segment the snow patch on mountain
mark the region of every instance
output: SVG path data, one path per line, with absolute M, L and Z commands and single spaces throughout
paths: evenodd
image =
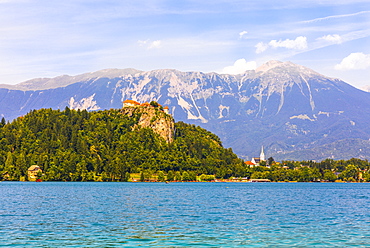
M 230 106 L 229 108 L 229 106 L 225 106 L 221 105 L 219 107 L 219 115 L 218 119 L 220 119 L 226 117 L 229 113 Z M 223 113 L 223 110 L 226 110 L 227 112 L 227 113 L 224 117 Z
M 201 120 L 202 122 L 207 121 L 200 115 L 201 116 L 196 116 L 196 115 L 192 113 L 191 109 L 194 107 L 190 104 L 180 96 L 177 96 L 177 104 L 186 112 L 188 120 Z
M 314 103 L 312 94 L 310 85 L 303 75 L 301 75 L 301 77 L 306 84 L 307 87 L 309 91 L 309 95 L 311 110 L 313 111 L 315 108 L 315 103 Z
M 193 105 L 191 105 L 180 96 L 177 96 L 177 104 L 182 107 L 182 108 L 186 110 L 190 110 L 192 106 Z
M 89 97 L 85 98 L 83 98 L 79 101 L 77 101 L 73 98 L 75 97 L 71 97 L 68 103 L 70 109 L 74 109 L 76 110 L 78 109 L 83 110 L 87 110 L 91 111 L 93 110 L 97 110 L 102 109 L 96 104 L 98 103 L 94 100 L 95 94 L 95 93 Z
M 295 116 L 291 116 L 290 119 L 299 119 L 304 120 L 315 121 L 315 120 L 310 118 L 308 115 L 304 114 L 302 114 Z
M 286 131 L 296 136 L 300 135 L 301 134 L 306 135 L 311 132 L 309 131 L 299 127 L 298 125 L 293 124 L 289 122 L 287 122 L 286 124 L 285 122 L 285 127 Z
M 327 115 L 325 116 L 330 117 L 330 113 L 328 112 L 319 111 L 318 115 Z

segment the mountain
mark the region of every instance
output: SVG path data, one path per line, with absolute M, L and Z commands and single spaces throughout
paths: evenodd
M 63 76 L 51 79 L 36 79 L 14 86 L 0 86 L 0 114 L 9 120 L 25 114 L 33 109 L 46 108 L 63 109 L 67 106 L 73 109 L 97 110 L 121 107 L 124 100 L 131 99 L 140 102 L 156 101 L 163 105 L 168 105 L 171 113 L 176 120 L 199 125 L 217 134 L 221 139 L 226 147 L 232 147 L 235 152 L 245 160 L 258 155 L 261 147 L 264 146 L 266 156 L 279 160 L 287 159 L 294 160 L 348 159 L 354 157 L 365 159 L 370 158 L 370 150 L 365 148 L 370 146 L 370 93 L 358 89 L 340 80 L 324 76 L 308 68 L 288 62 L 271 61 L 258 68 L 239 75 L 193 72 L 182 72 L 175 70 L 157 70 L 146 72 L 129 69 L 124 70 L 110 69 L 92 73 L 83 74 L 75 77 Z

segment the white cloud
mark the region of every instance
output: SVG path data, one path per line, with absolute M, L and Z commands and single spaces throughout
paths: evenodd
M 242 39 L 244 35 L 245 36 L 248 32 L 247 31 L 243 31 L 239 33 L 239 38 Z
M 148 45 L 148 49 L 153 49 L 160 48 L 161 47 L 161 43 L 163 43 L 159 40 L 157 40 L 152 42 L 151 42 L 149 46 Z
M 255 46 L 256 48 L 256 53 L 258 54 L 263 52 L 268 49 L 269 46 L 267 46 L 269 45 L 262 42 L 260 42 Z
M 140 45 L 138 46 L 144 46 L 150 41 L 148 40 L 139 40 L 136 42 Z
M 317 40 L 321 40 L 329 42 L 329 43 L 340 44 L 344 41 L 343 40 L 341 36 L 337 34 L 333 34 L 335 35 L 328 35 L 317 38 Z
M 307 48 L 307 38 L 303 36 L 299 36 L 294 40 L 289 39 L 276 41 L 278 40 L 272 40 L 268 43 L 259 42 L 259 43 L 255 45 L 257 54 L 261 53 L 265 51 L 270 47 L 275 49 L 278 48 L 283 48 L 297 50 L 303 50 Z
M 278 40 L 272 40 L 269 42 L 269 46 L 273 48 L 284 48 L 298 50 L 303 50 L 307 48 L 307 38 L 303 36 L 299 36 L 294 40 L 287 39 L 283 41 L 282 40 L 276 41 Z
M 138 46 L 146 47 L 148 49 L 155 49 L 160 48 L 162 43 L 161 40 L 149 41 L 151 40 L 139 40 L 136 42 L 140 45 Z
M 348 70 L 365 69 L 370 68 L 370 54 L 366 54 L 359 52 L 361 53 L 352 53 L 348 56 L 343 59 L 339 65 L 338 63 L 335 67 L 336 70 Z
M 322 21 L 333 19 L 343 18 L 356 16 L 359 15 L 365 15 L 370 13 L 370 11 L 362 11 L 358 12 L 349 14 L 339 15 L 328 16 L 320 18 L 313 19 L 311 20 L 304 21 L 301 23 L 310 23 Z
M 256 69 L 257 65 L 255 61 L 252 61 L 248 62 L 244 59 L 237 59 L 239 60 L 235 61 L 234 65 L 225 67 L 221 72 L 221 73 L 226 74 L 239 74 L 243 73 L 248 70 L 252 70 Z

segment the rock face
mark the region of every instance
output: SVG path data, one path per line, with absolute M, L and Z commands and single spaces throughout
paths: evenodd
M 138 125 L 134 128 L 150 128 L 156 133 L 164 139 L 168 143 L 172 143 L 174 136 L 174 120 L 171 115 L 165 113 L 158 108 L 156 108 L 149 106 L 139 106 L 135 107 L 123 107 L 121 111 L 124 114 L 130 117 L 139 115 L 140 117 L 138 121 Z
M 71 108 L 92 110 L 115 108 L 121 108 L 123 100 L 129 99 L 141 102 L 156 101 L 161 104 L 169 106 L 169 112 L 175 120 L 199 125 L 218 135 L 221 139 L 225 147 L 230 147 L 242 158 L 249 159 L 258 155 L 263 145 L 267 159 L 270 155 L 276 160 L 288 159 L 297 160 L 319 160 L 327 158 L 338 159 L 349 159 L 353 157 L 370 159 L 370 150 L 363 148 L 370 147 L 370 93 L 357 89 L 342 81 L 324 76 L 308 68 L 288 62 L 271 61 L 256 69 L 239 75 L 193 72 L 182 72 L 175 70 L 159 70 L 144 72 L 131 69 L 121 70 L 105 70 L 72 77 L 64 76 L 52 79 L 40 79 L 40 86 L 36 79 L 12 87 L 0 86 L 0 115 L 9 120 L 25 114 L 31 110 L 43 108 L 63 109 L 67 106 Z M 145 125 L 150 125 L 147 120 Z

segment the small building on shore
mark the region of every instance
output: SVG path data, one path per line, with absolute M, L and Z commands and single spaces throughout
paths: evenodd
M 256 166 L 254 165 L 256 164 L 251 161 L 245 161 L 245 163 L 244 161 L 245 165 L 252 166 Z
M 37 177 L 38 177 L 39 173 L 42 173 L 42 169 L 37 165 L 33 165 L 28 168 L 28 180 L 31 181 L 36 181 Z

